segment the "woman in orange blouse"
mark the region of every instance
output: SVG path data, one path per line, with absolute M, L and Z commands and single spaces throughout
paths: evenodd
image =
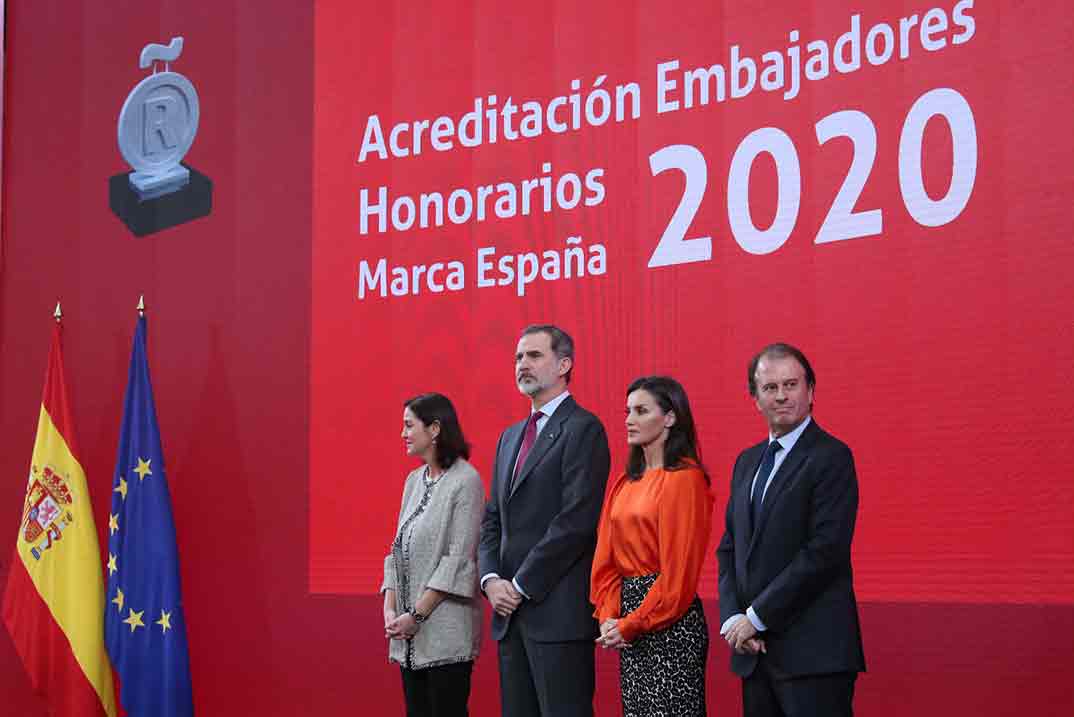
M 710 535 L 713 503 L 708 478 L 698 458 L 696 432 L 686 393 L 675 379 L 656 376 L 636 379 L 628 388 L 626 426 L 630 449 L 627 468 L 607 493 L 598 529 L 598 541 L 592 571 L 590 596 L 601 631 L 597 644 L 620 651 L 620 680 L 624 717 L 661 714 L 677 716 L 705 715 L 705 670 L 709 637 L 701 602 L 695 594 Z

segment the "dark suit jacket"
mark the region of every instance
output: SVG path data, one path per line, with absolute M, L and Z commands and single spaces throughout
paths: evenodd
M 522 442 L 525 420 L 506 428 L 498 441 L 490 496 L 482 522 L 479 555 L 479 574 L 498 573 L 503 579 L 515 578 L 529 596 L 510 619 L 518 620 L 532 639 L 549 642 L 592 639 L 598 633 L 588 596 L 590 573 L 595 546 L 597 525 L 610 466 L 610 457 L 606 434 L 599 420 L 569 397 L 560 404 L 542 428 L 513 487 L 509 492 L 514 465 Z M 503 638 L 509 622 L 493 612 L 491 633 L 497 641 Z
M 858 503 L 858 487 L 852 453 L 844 443 L 825 432 L 813 421 L 804 431 L 770 483 L 759 525 L 752 528 L 750 514 L 750 489 L 768 440 L 741 452 L 734 466 L 724 534 L 717 551 L 719 566 L 719 596 L 721 621 L 752 606 L 768 629 L 763 635 L 768 650 L 765 659 L 775 675 L 789 677 L 865 670 L 857 607 L 852 584 L 851 547 Z M 731 668 L 738 676 L 750 676 L 758 661 L 756 656 L 731 654 Z

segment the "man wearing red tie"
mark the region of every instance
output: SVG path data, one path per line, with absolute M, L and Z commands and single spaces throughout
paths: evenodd
M 492 635 L 498 642 L 502 715 L 513 717 L 592 717 L 595 684 L 593 642 L 598 630 L 588 598 L 589 578 L 596 540 L 596 529 L 610 465 L 609 449 L 604 428 L 596 417 L 578 405 L 567 390 L 574 364 L 573 340 L 563 330 L 551 325 L 535 325 L 524 329 L 515 353 L 515 379 L 519 390 L 531 400 L 530 416 L 504 430 L 497 445 L 490 497 L 482 522 L 479 556 L 481 587 L 493 607 Z
M 745 717 L 850 717 L 856 675 L 865 669 L 851 565 L 851 547 L 858 502 L 858 486 L 851 449 L 819 427 L 811 416 L 816 379 L 812 367 L 799 349 L 785 344 L 771 344 L 756 355 L 748 366 L 748 388 L 768 426 L 768 438 L 740 454 L 734 467 L 723 538 L 718 548 L 721 634 L 732 649 L 731 669 L 743 679 L 743 705 Z

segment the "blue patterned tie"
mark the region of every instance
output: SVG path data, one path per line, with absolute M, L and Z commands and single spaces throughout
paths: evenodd
M 766 484 L 773 467 L 776 453 L 783 449 L 778 441 L 772 441 L 767 446 L 754 483 L 751 506 L 752 525 L 756 528 L 761 516 Z

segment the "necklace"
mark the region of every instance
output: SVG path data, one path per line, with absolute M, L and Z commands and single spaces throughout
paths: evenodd
M 432 478 L 430 467 L 426 464 L 423 476 L 423 482 L 426 488 L 430 488 L 443 476 L 446 471 L 442 471 L 436 476 Z

